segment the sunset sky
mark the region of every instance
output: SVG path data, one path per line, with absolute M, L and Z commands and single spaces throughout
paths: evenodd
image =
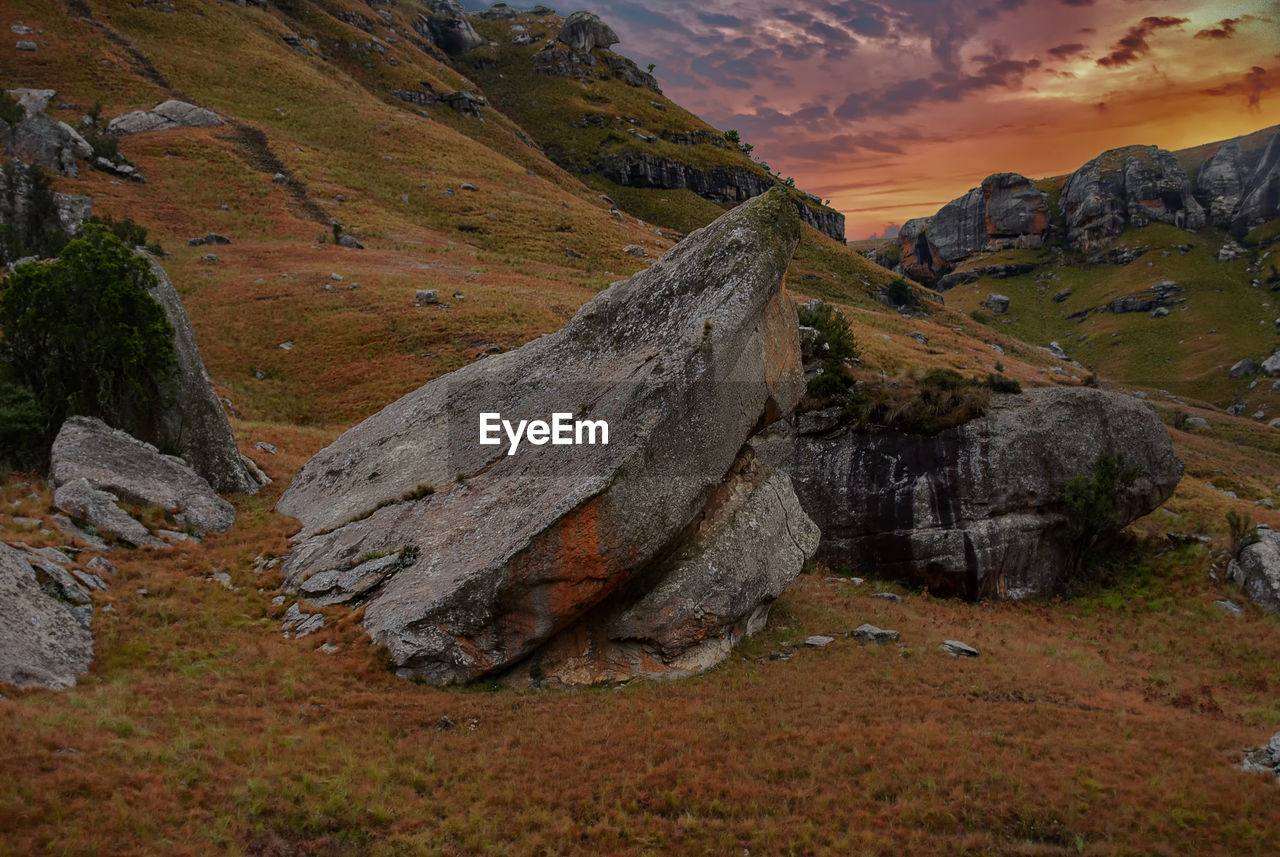
M 1156 144 L 1172 150 L 1280 124 L 1280 0 L 1246 0 L 1230 3 L 1141 0 L 794 0 L 775 4 L 739 0 L 585 0 L 622 38 L 616 50 L 644 65 L 652 61 L 665 93 L 721 129 L 736 128 L 771 166 L 846 214 L 850 239 L 882 232 L 886 224 L 929 214 L 994 171 L 1017 171 L 1034 178 L 1069 172 L 1105 149 L 1131 144 Z

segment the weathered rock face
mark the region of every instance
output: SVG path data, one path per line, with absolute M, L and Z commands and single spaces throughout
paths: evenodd
M 1259 163 L 1243 189 L 1240 201 L 1232 219 L 1232 227 L 1241 230 L 1248 230 L 1280 215 L 1280 130 L 1271 139 Z
M 58 172 L 73 178 L 79 175 L 79 161 L 92 157 L 92 148 L 80 134 L 64 122 L 53 120 L 44 113 L 55 94 L 55 90 L 14 89 L 6 91 L 16 99 L 25 111 L 25 117 L 12 127 L 5 126 L 7 139 L 3 151 L 28 164 L 36 164 L 46 169 Z
M 1144 226 L 1151 222 L 1161 222 L 1192 230 L 1202 228 L 1206 221 L 1205 212 L 1192 193 L 1190 181 L 1175 156 L 1171 152 L 1152 146 L 1132 146 L 1106 152 L 1087 163 L 1069 177 L 1062 190 L 1060 204 L 1066 217 L 1068 242 L 1079 250 L 1092 251 L 1106 246 L 1119 235 L 1127 225 Z
M 589 52 L 595 48 L 607 48 L 619 42 L 617 34 L 594 13 L 583 11 L 573 12 L 566 20 L 557 39 L 575 51 L 582 52 Z
M 1250 599 L 1267 611 L 1280 615 L 1280 532 L 1267 529 L 1259 531 L 1260 538 L 1258 542 L 1244 548 L 1236 560 L 1231 563 L 1230 572 L 1234 581 Z
M 1246 175 L 1244 156 L 1238 141 L 1232 140 L 1223 145 L 1203 163 L 1197 177 L 1197 188 L 1201 195 L 1209 204 L 1208 219 L 1215 227 L 1224 228 L 1229 226 L 1239 203 Z
M 277 506 L 302 522 L 299 545 L 284 564 L 288 585 L 346 601 L 343 585 L 362 592 L 365 628 L 390 654 L 401 674 L 443 684 L 503 672 L 634 581 L 661 579 L 663 566 L 683 548 L 682 536 L 706 507 L 754 432 L 794 406 L 803 389 L 795 311 L 781 291 L 781 280 L 799 235 L 799 223 L 788 194 L 780 187 L 734 210 L 684 240 L 646 271 L 615 285 L 584 307 L 564 329 L 431 382 L 353 428 L 304 466 Z M 608 445 L 524 445 L 508 456 L 507 447 L 478 444 L 481 412 L 500 413 L 505 420 L 548 419 L 556 412 L 608 423 Z M 326 573 L 323 588 L 309 582 Z
M 99 535 L 113 537 L 123 543 L 136 548 L 161 545 L 160 540 L 151 535 L 148 529 L 117 505 L 120 498 L 111 493 L 93 488 L 85 478 L 81 477 L 62 484 L 54 493 L 53 506 L 64 514 L 93 526 Z
M 173 329 L 177 372 L 168 391 L 173 402 L 160 421 L 160 440 L 167 447 L 175 448 L 191 467 L 219 492 L 254 494 L 260 489 L 259 483 L 246 468 L 225 411 L 209 379 L 200 355 L 194 332 L 179 295 L 163 268 L 153 259 L 150 264 L 157 284 L 148 292 L 163 309 Z
M 61 689 L 74 685 L 78 676 L 87 671 L 93 658 L 93 641 L 89 626 L 89 599 L 66 571 L 0 542 L 0 680 L 21 686 L 42 686 L 52 689 Z
M 222 119 L 212 111 L 179 100 L 168 100 L 157 105 L 151 111 L 136 111 L 115 117 L 108 123 L 107 130 L 111 134 L 122 136 L 152 131 L 189 127 L 216 127 L 224 124 Z
M 898 232 L 901 272 L 923 282 L 933 284 L 945 273 L 945 269 L 979 252 L 1015 248 L 1029 248 L 1041 246 L 1049 229 L 1049 212 L 1044 194 L 1027 178 L 1012 172 L 989 175 L 979 187 L 945 205 L 933 217 L 909 220 Z
M 1043 597 L 1052 594 L 1069 557 L 1057 533 L 1064 521 L 1064 490 L 1074 475 L 1091 473 L 1101 453 L 1119 454 L 1140 472 L 1135 482 L 1119 496 L 1118 511 L 1126 522 L 1153 510 L 1171 496 L 1184 470 L 1153 407 L 1133 398 L 1086 388 L 1051 388 L 995 398 L 988 415 L 930 438 L 885 432 L 863 435 L 833 428 L 818 415 L 807 416 L 754 442 L 761 456 L 789 473 L 804 509 L 823 532 L 818 557 L 834 566 L 899 579 L 944 594 L 1016 598 Z
M 610 154 L 597 159 L 592 168 L 614 183 L 625 186 L 650 187 L 664 189 L 686 189 L 716 202 L 736 204 L 758 196 L 776 186 L 775 182 L 750 170 L 736 168 L 703 170 L 682 162 L 659 157 L 643 152 L 625 151 Z M 830 209 L 816 209 L 793 197 L 793 202 L 802 220 L 836 240 L 845 241 L 845 219 L 843 214 Z
M 224 533 L 235 521 L 235 511 L 231 504 L 217 496 L 209 484 L 180 459 L 159 453 L 155 448 L 107 425 L 97 418 L 72 417 L 64 423 L 51 449 L 50 483 L 57 489 L 83 478 L 90 488 L 115 495 L 123 502 L 157 506 L 202 530 Z
M 89 197 L 59 193 L 52 193 L 55 211 L 42 217 L 39 208 L 32 203 L 34 186 L 30 166 L 11 160 L 10 165 L 0 171 L 0 224 L 9 227 L 13 232 L 19 246 L 29 246 L 37 235 L 59 230 L 71 236 L 91 214 L 92 201 Z
M 599 606 L 540 648 L 520 669 L 517 678 L 539 676 L 569 684 L 589 684 L 633 678 L 678 678 L 700 672 L 720 662 L 739 640 L 763 628 L 771 605 L 793 581 L 818 546 L 819 530 L 802 510 L 786 475 L 761 463 L 751 451 L 745 451 L 702 515 L 684 548 L 650 580 L 641 580 Z
M 474 29 L 466 17 L 462 4 L 456 0 L 428 0 L 429 14 L 420 15 L 414 25 L 414 29 L 450 56 L 461 56 L 484 44 L 484 40 Z

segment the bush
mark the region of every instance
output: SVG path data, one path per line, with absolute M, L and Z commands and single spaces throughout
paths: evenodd
M 162 256 L 166 255 L 159 242 L 147 243 L 148 232 L 147 228 L 126 217 L 121 221 L 117 221 L 109 215 L 100 216 L 92 215 L 85 224 L 98 224 L 103 226 L 128 247 L 143 247 L 157 256 Z M 83 225 L 77 235 L 84 233 Z
M 0 87 L 0 119 L 12 126 L 22 121 L 25 117 L 25 110 L 20 103 L 5 90 Z
M 27 263 L 16 268 L 0 290 L 0 362 L 12 384 L 25 389 L 39 410 L 38 429 L 21 432 L 34 446 L 46 446 L 68 415 L 96 416 L 139 437 L 154 434 L 155 417 L 166 404 L 162 390 L 175 369 L 173 330 L 160 306 L 147 292 L 155 281 L 147 260 L 134 252 L 103 224 L 88 224 L 54 261 Z M 29 404 L 22 394 L 10 392 L 9 403 L 25 412 Z
M 1260 535 L 1257 527 L 1252 524 L 1251 516 L 1232 510 L 1226 513 L 1230 542 L 1230 549 L 1232 558 L 1238 558 L 1241 551 L 1245 548 L 1260 541 Z
M 920 301 L 917 292 L 904 279 L 898 278 L 891 282 L 887 290 L 888 297 L 897 307 L 911 307 L 918 306 Z
M 40 441 L 44 427 L 43 415 L 38 401 L 30 389 L 7 378 L 0 378 L 0 478 L 9 470 L 34 468 L 42 464 L 43 454 Z
M 861 352 L 851 331 L 848 320 L 840 312 L 830 305 L 816 300 L 798 308 L 798 316 L 800 325 L 814 328 L 817 332 L 814 347 L 815 353 L 823 357 L 839 360 L 858 357 Z
M 13 222 L 0 227 L 0 264 L 7 265 L 29 256 L 49 258 L 57 255 L 70 239 L 61 228 L 57 205 L 53 195 L 49 176 L 39 165 L 32 165 L 23 169 L 17 160 L 11 160 L 4 164 L 3 169 L 8 198 L 6 208 L 10 211 L 24 210 L 25 216 L 21 222 Z M 25 204 L 19 205 L 19 185 L 27 185 Z
M 1062 535 L 1068 549 L 1068 572 L 1073 573 L 1079 571 L 1089 553 L 1098 545 L 1110 539 L 1120 532 L 1122 525 L 1118 506 L 1121 493 L 1133 484 L 1138 474 L 1137 468 L 1125 468 L 1122 457 L 1104 452 L 1098 459 L 1091 474 L 1078 474 L 1069 480 L 1065 489 L 1065 507 L 1066 519 Z
M 1009 394 L 1020 394 L 1022 390 L 1020 383 L 1016 380 L 1000 374 L 988 374 L 986 381 L 986 386 L 994 392 Z

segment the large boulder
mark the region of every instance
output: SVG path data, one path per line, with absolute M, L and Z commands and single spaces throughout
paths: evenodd
M 155 506 L 200 530 L 224 533 L 235 521 L 235 507 L 215 494 L 211 486 L 181 459 L 160 453 L 156 448 L 108 426 L 98 418 L 72 417 L 64 423 L 53 443 L 50 455 L 50 481 L 56 491 L 83 478 L 90 488 L 109 493 L 128 503 Z
M 174 349 L 177 371 L 167 387 L 168 398 L 172 403 L 160 417 L 158 436 L 164 446 L 175 449 L 195 471 L 219 492 L 255 494 L 261 486 L 247 468 L 238 448 L 227 415 L 210 381 L 199 352 L 195 334 L 180 297 L 163 268 L 152 258 L 149 262 L 156 281 L 148 293 L 159 303 L 174 331 Z
M 14 157 L 26 163 L 35 164 L 73 178 L 79 177 L 79 161 L 92 157 L 92 148 L 86 140 L 66 123 L 54 120 L 43 113 L 28 116 L 13 127 L 10 133 L 10 147 Z
M 1280 531 L 1259 528 L 1259 541 L 1243 548 L 1237 558 L 1230 565 L 1229 571 L 1234 582 L 1240 586 L 1245 594 L 1258 605 L 1269 612 L 1280 615 Z
M 61 689 L 74 685 L 78 676 L 87 671 L 93 658 L 93 639 L 89 627 L 88 598 L 66 570 L 0 542 L 0 681 L 23 686 L 42 686 L 52 689 Z
M 577 11 L 567 17 L 557 38 L 573 50 L 582 53 L 587 53 L 596 48 L 607 48 L 619 42 L 617 34 L 595 14 L 587 11 Z
M 861 575 L 891 577 L 940 593 L 975 597 L 1038 598 L 1053 594 L 1071 557 L 1060 535 L 1065 519 L 1065 491 L 1071 477 L 1091 474 L 1101 454 L 1112 452 L 1137 469 L 1137 479 L 1118 496 L 1117 511 L 1125 523 L 1155 509 L 1172 494 L 1184 470 L 1153 407 L 1136 399 L 1088 388 L 1051 388 L 995 398 L 987 415 L 930 437 L 880 431 L 864 434 L 837 427 L 827 415 L 804 415 L 754 442 L 761 455 L 789 473 L 804 509 L 823 532 L 818 557 L 834 567 L 847 567 Z
M 644 581 L 643 594 L 636 598 L 625 591 L 606 601 L 548 642 L 521 666 L 519 678 L 536 677 L 568 684 L 589 684 L 633 678 L 679 678 L 700 672 L 721 661 L 739 640 L 763 628 L 773 602 L 787 589 L 819 545 L 819 530 L 802 510 L 786 475 L 761 463 L 751 451 L 745 451 L 713 499 L 684 548 L 650 581 Z
M 108 123 L 107 131 L 117 136 L 123 136 L 151 131 L 190 127 L 217 127 L 224 124 L 223 120 L 213 111 L 185 102 L 176 100 L 168 100 L 157 105 L 150 111 L 136 111 L 115 117 Z
M 1049 229 L 1049 210 L 1045 194 L 1025 177 L 1012 172 L 989 175 L 980 186 L 984 196 L 985 230 L 985 249 L 1032 248 L 1041 246 Z
M 1141 227 L 1153 222 L 1166 223 L 1190 230 L 1202 229 L 1206 221 L 1205 211 L 1193 195 L 1189 179 L 1174 153 L 1152 146 L 1131 146 L 1105 152 L 1084 165 L 1068 178 L 1061 191 L 1060 204 L 1066 218 L 1068 242 L 1077 249 L 1090 252 L 1107 246 L 1128 226 Z
M 413 28 L 450 56 L 459 56 L 467 53 L 484 44 L 484 40 L 475 30 L 466 17 L 462 4 L 456 0 L 427 0 L 428 14 L 420 14 Z
M 795 311 L 780 286 L 799 233 L 799 219 L 786 191 L 778 187 L 693 233 L 648 269 L 598 295 L 561 330 L 433 381 L 356 426 L 302 467 L 277 507 L 302 521 L 296 548 L 284 564 L 287 585 L 307 591 L 323 588 L 331 601 L 343 575 L 365 605 L 363 624 L 375 641 L 386 646 L 399 673 L 437 683 L 461 682 L 506 671 L 611 596 L 661 578 L 664 567 L 688 542 L 690 525 L 705 511 L 750 437 L 796 404 L 803 389 Z M 513 424 L 563 413 L 608 424 L 608 444 L 556 445 L 481 445 L 480 413 L 496 413 Z M 324 588 L 307 582 L 323 574 Z

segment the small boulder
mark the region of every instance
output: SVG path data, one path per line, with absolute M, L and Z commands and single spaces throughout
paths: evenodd
M 857 641 L 881 644 L 897 641 L 900 636 L 898 631 L 882 629 L 867 623 L 855 629 L 851 634 Z
M 1229 371 L 1229 377 L 1232 379 L 1239 379 L 1253 375 L 1259 371 L 1259 367 L 1257 363 L 1250 359 L 1246 358 L 1239 361 L 1232 366 Z
M 942 650 L 957 657 L 967 657 L 974 658 L 979 657 L 980 653 L 977 649 L 963 642 L 954 640 L 946 640 L 941 646 Z
M 56 690 L 73 686 L 79 676 L 87 671 L 93 658 L 93 640 L 84 608 L 89 602 L 78 581 L 68 575 L 69 582 L 56 573 L 57 565 L 45 564 L 4 543 L 0 543 L 0 680 L 20 686 L 41 686 Z
M 117 505 L 119 498 L 111 493 L 93 488 L 84 477 L 68 481 L 56 490 L 53 499 L 53 506 L 74 519 L 83 521 L 94 528 L 99 534 L 113 537 L 131 547 L 137 548 L 161 545 L 160 541 L 151 535 L 148 529 Z
M 415 302 L 424 305 L 433 305 L 438 304 L 438 299 L 437 290 L 433 289 L 420 289 L 415 291 Z
M 51 449 L 50 481 L 57 489 L 81 479 L 91 488 L 114 495 L 124 502 L 156 506 L 201 530 L 223 533 L 233 525 L 236 515 L 234 507 L 216 495 L 208 483 L 179 458 L 162 454 L 154 447 L 110 427 L 97 418 L 71 417 L 63 425 Z
M 983 307 L 998 315 L 1004 314 L 1008 312 L 1010 305 L 1010 298 L 1004 295 L 994 293 L 990 293 L 983 301 Z
M 1244 594 L 1265 610 L 1280 615 L 1280 531 L 1260 529 L 1258 542 L 1243 547 L 1236 559 L 1230 564 L 1229 573 L 1235 583 L 1240 586 Z

